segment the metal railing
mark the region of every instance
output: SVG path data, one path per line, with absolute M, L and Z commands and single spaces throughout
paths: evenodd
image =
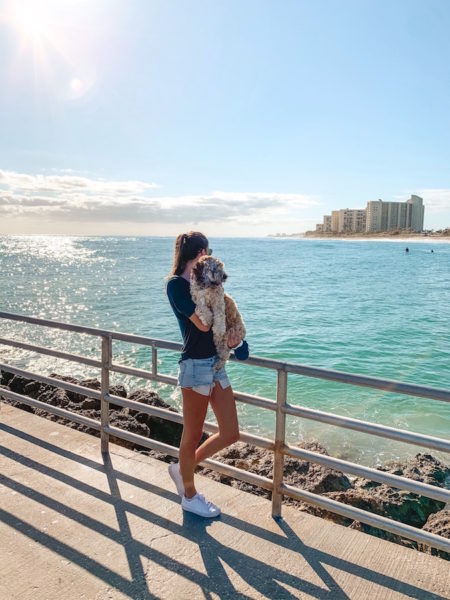
M 234 390 L 236 400 L 275 412 L 276 420 L 274 440 L 240 431 L 240 440 L 274 452 L 273 475 L 270 479 L 209 458 L 199 464 L 226 475 L 272 491 L 272 515 L 280 518 L 282 498 L 285 495 L 337 514 L 450 553 L 450 540 L 397 521 L 341 503 L 329 498 L 283 483 L 284 455 L 291 456 L 446 503 L 450 501 L 450 491 L 442 488 L 287 444 L 285 440 L 286 415 L 292 415 L 348 429 L 450 453 L 450 440 L 425 435 L 287 403 L 288 373 L 296 374 L 442 401 L 450 403 L 450 391 L 446 390 L 292 363 L 251 356 L 243 364 L 277 370 L 277 386 L 276 401 Z M 110 393 L 110 373 L 115 372 L 176 386 L 177 378 L 158 373 L 157 358 L 158 349 L 181 351 L 181 344 L 164 340 L 36 318 L 4 312 L 0 312 L 0 318 L 94 336 L 101 338 L 101 361 L 82 356 L 10 339 L 0 338 L 0 344 L 23 349 L 80 363 L 101 369 L 101 391 L 34 373 L 0 362 L 0 370 L 101 400 L 101 419 L 98 421 L 0 387 L 0 396 L 32 406 L 85 425 L 100 431 L 102 452 L 108 452 L 109 439 L 111 435 L 172 456 L 178 456 L 179 450 L 174 446 L 123 430 L 109 424 L 109 403 L 122 406 L 182 424 L 183 415 L 161 408 L 142 404 Z M 150 371 L 113 363 L 112 340 L 148 346 L 152 348 L 152 367 Z M 217 424 L 204 422 L 204 431 L 218 432 Z M 232 353 L 231 360 L 236 360 Z

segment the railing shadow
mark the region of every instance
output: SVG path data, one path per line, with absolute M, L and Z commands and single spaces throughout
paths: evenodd
M 4 446 L 0 447 L 1 453 L 7 458 L 114 506 L 119 529 L 113 528 L 84 513 L 65 505 L 54 498 L 6 476 L 1 477 L 1 482 L 11 489 L 32 499 L 123 546 L 131 575 L 131 581 L 119 575 L 76 549 L 3 510 L 0 514 L 5 523 L 91 572 L 111 586 L 137 600 L 155 599 L 146 585 L 152 576 L 143 571 L 140 561 L 143 557 L 199 585 L 207 598 L 212 598 L 212 593 L 219 594 L 221 598 L 235 598 L 237 593 L 223 565 L 225 563 L 260 594 L 282 600 L 295 597 L 282 584 L 318 598 L 342 599 L 349 598 L 323 565 L 327 565 L 409 597 L 424 600 L 443 600 L 443 597 L 375 571 L 338 558 L 330 554 L 305 545 L 284 519 L 276 519 L 281 533 L 275 533 L 222 512 L 220 520 L 227 526 L 271 542 L 280 548 L 298 552 L 323 584 L 319 585 L 270 565 L 270 560 L 260 560 L 223 544 L 209 534 L 208 528 L 212 523 L 185 512 L 181 525 L 121 497 L 118 483 L 122 481 L 179 504 L 179 497 L 174 493 L 114 468 L 112 456 L 103 455 L 103 464 L 63 448 L 6 424 L 0 424 L 0 430 L 106 475 L 110 492 L 103 491 L 68 474 Z M 146 544 L 133 538 L 127 515 L 132 515 L 148 521 L 165 530 L 165 535 L 178 535 L 198 544 L 207 574 L 194 569 Z

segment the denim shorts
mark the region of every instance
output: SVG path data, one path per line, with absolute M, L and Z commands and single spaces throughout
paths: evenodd
M 223 389 L 232 385 L 226 372 L 225 367 L 223 367 L 217 371 L 214 368 L 214 364 L 218 359 L 218 355 L 215 356 L 203 359 L 196 359 L 188 358 L 180 361 L 179 366 L 177 382 L 177 387 L 187 388 L 191 388 L 195 391 L 203 395 L 209 396 L 217 380 Z

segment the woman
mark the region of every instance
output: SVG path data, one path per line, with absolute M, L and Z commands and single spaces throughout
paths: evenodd
M 196 306 L 190 295 L 190 274 L 195 263 L 203 256 L 212 254 L 207 238 L 200 232 L 191 231 L 177 236 L 175 243 L 174 261 L 171 275 L 167 278 L 166 291 L 170 304 L 178 321 L 183 339 L 183 344 L 179 366 L 177 385 L 181 387 L 183 403 L 183 430 L 179 452 L 179 462 L 169 465 L 169 472 L 182 499 L 182 508 L 205 517 L 213 517 L 220 514 L 220 508 L 211 502 L 206 500 L 203 494 L 197 492 L 194 482 L 194 470 L 198 463 L 239 439 L 239 428 L 235 401 L 231 385 L 224 367 L 217 371 L 213 367 L 218 358 L 211 327 L 204 325 L 195 312 Z M 198 447 L 203 431 L 203 426 L 209 402 L 210 402 L 218 423 L 219 431 L 207 439 Z M 236 350 L 235 354 L 238 359 L 248 358 L 248 345 L 232 329 L 228 336 L 228 346 Z

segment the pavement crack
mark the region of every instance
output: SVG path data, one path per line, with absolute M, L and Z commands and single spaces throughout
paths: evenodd
M 175 535 L 175 533 L 173 532 L 169 532 L 167 533 L 152 537 L 148 542 L 145 542 L 149 545 L 151 545 L 155 540 L 170 536 L 171 535 Z

